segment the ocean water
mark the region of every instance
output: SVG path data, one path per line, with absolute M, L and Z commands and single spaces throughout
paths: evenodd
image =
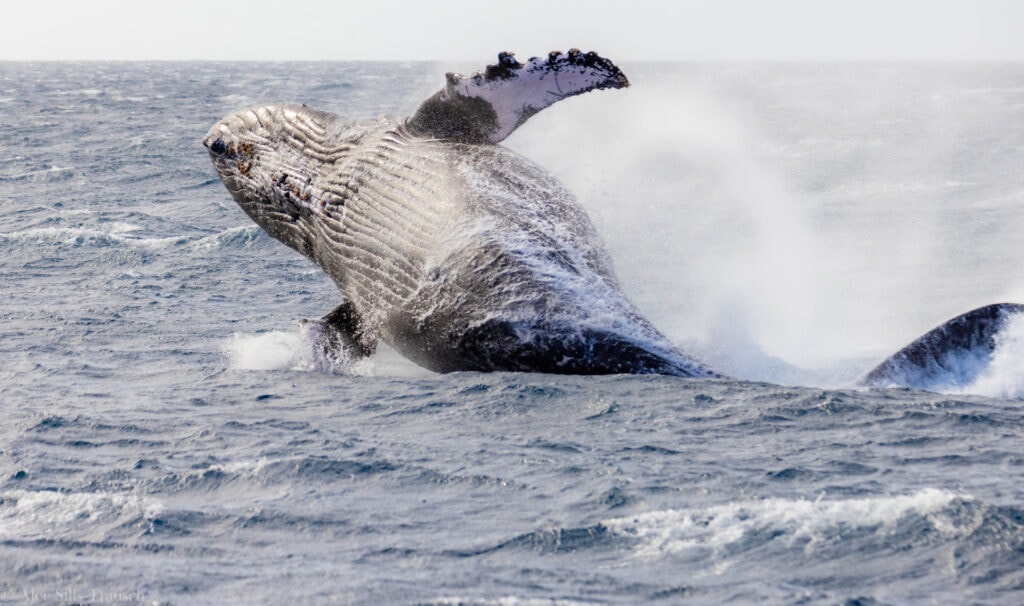
M 633 88 L 572 98 L 532 118 L 505 144 L 548 167 L 578 195 L 607 243 L 627 293 L 670 338 L 737 379 L 697 380 L 651 376 L 580 377 L 521 374 L 430 374 L 387 349 L 365 364 L 334 375 L 315 371 L 296 321 L 320 316 L 338 303 L 337 290 L 322 271 L 251 224 L 222 186 L 199 140 L 216 120 L 249 105 L 292 100 L 356 117 L 407 114 L 443 83 L 443 72 L 481 66 L 432 64 L 0 63 L 0 603 L 707 604 L 1015 604 L 1024 598 L 1024 327 L 1011 326 L 982 376 L 944 391 L 856 388 L 856 379 L 892 352 L 950 317 L 987 303 L 1024 300 L 1024 118 L 1024 64 L 624 64 Z

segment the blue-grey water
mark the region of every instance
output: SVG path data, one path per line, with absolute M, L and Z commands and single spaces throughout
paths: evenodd
M 698 380 L 650 376 L 575 377 L 522 374 L 428 374 L 389 350 L 345 374 L 312 371 L 296 320 L 319 317 L 340 301 L 332 282 L 307 260 L 265 235 L 232 203 L 199 141 L 215 120 L 249 105 L 292 100 L 356 117 L 406 114 L 443 83 L 444 71 L 475 67 L 428 64 L 0 63 L 0 603 L 707 604 L 1016 604 L 1024 597 L 1024 337 L 1002 344 L 997 361 L 974 383 L 937 392 L 854 388 L 858 376 L 924 331 L 979 304 L 1024 299 L 1024 64 L 623 65 L 634 87 L 569 99 L 533 118 L 506 144 L 551 168 L 576 193 L 606 240 L 627 293 L 672 339 L 738 379 Z

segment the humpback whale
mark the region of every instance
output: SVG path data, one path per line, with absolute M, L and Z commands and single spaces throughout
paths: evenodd
M 594 90 L 629 87 L 629 80 L 615 64 L 595 53 L 573 49 L 520 63 L 511 52 L 499 53 L 497 63 L 468 76 L 448 72 L 444 88 L 424 101 L 410 117 L 357 121 L 297 104 L 271 104 L 242 111 L 215 123 L 203 141 L 224 184 L 243 211 L 272 236 L 311 259 L 331 277 L 341 292 L 341 304 L 318 320 L 301 320 L 303 328 L 328 360 L 350 361 L 372 356 L 381 340 L 413 361 L 433 371 L 525 371 L 572 374 L 653 373 L 695 377 L 722 377 L 694 356 L 681 351 L 639 313 L 620 288 L 607 253 L 587 215 L 568 190 L 541 167 L 498 144 L 533 115 L 560 100 Z M 1006 303 L 987 306 L 956 317 L 911 343 L 862 377 L 859 384 L 872 387 L 905 386 L 925 389 L 970 383 L 988 364 L 1009 318 L 1024 311 L 1024 305 Z
M 498 144 L 533 115 L 560 100 L 594 90 L 625 88 L 630 82 L 615 64 L 595 53 L 573 49 L 519 62 L 511 52 L 499 53 L 497 63 L 469 76 L 447 73 L 445 87 L 424 101 L 410 118 L 357 121 L 301 105 L 273 104 L 242 111 L 215 124 L 203 141 L 225 186 L 244 211 L 269 234 L 314 261 L 333 279 L 341 293 L 342 303 L 319 320 L 305 322 L 320 348 L 333 357 L 353 360 L 372 355 L 381 340 L 414 362 L 434 371 L 527 371 L 574 374 L 653 373 L 697 377 L 719 376 L 701 361 L 677 348 L 642 315 L 622 291 L 602 243 L 587 215 L 568 190 L 541 167 Z

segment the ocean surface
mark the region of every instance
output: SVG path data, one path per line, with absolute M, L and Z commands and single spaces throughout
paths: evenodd
M 1024 341 L 1010 334 L 978 381 L 938 391 L 856 388 L 857 377 L 922 333 L 973 306 L 1024 299 L 1024 64 L 622 64 L 634 86 L 572 98 L 533 117 L 505 145 L 546 166 L 575 192 L 605 240 L 627 293 L 669 338 L 736 379 L 696 380 L 653 376 L 427 373 L 386 348 L 369 362 L 333 375 L 315 371 L 297 320 L 320 317 L 340 301 L 335 286 L 317 267 L 259 230 L 230 199 L 200 142 L 214 121 L 250 105 L 289 100 L 356 117 L 407 114 L 444 83 L 443 73 L 483 67 L 424 63 L 0 63 L 0 603 L 564 605 L 568 604 L 1015 604 L 1024 602 Z

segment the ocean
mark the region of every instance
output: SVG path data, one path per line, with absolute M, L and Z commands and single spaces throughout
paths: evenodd
M 407 114 L 444 83 L 444 73 L 483 66 L 413 63 L 6 63 L 0 70 L 0 603 L 573 605 L 580 604 L 1014 604 L 1024 601 L 1024 339 L 1009 338 L 979 380 L 939 391 L 858 388 L 856 379 L 925 331 L 981 304 L 1024 300 L 1024 63 L 621 64 L 633 87 L 570 98 L 534 117 L 503 144 L 545 166 L 577 195 L 607 244 L 626 293 L 674 342 L 735 379 L 426 372 L 388 349 L 340 374 L 317 372 L 296 322 L 321 316 L 340 302 L 336 287 L 316 266 L 258 229 L 231 200 L 200 141 L 214 122 L 245 107 L 277 101 L 297 102 L 354 117 Z

